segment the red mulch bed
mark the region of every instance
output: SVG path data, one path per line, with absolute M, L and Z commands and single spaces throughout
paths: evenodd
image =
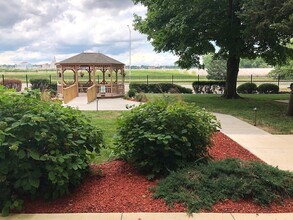
M 45 202 L 41 200 L 34 201 L 26 200 L 22 213 L 81 213 L 102 212 L 106 213 L 111 212 L 185 212 L 186 210 L 182 205 L 178 204 L 171 208 L 166 205 L 162 199 L 152 199 L 152 194 L 149 189 L 157 183 L 149 181 L 143 176 L 136 172 L 131 165 L 121 161 L 114 161 L 100 165 L 92 165 L 93 170 L 101 169 L 104 176 L 96 175 L 92 175 L 86 178 L 83 184 L 75 190 L 69 195 L 52 202 Z M 293 212 L 293 199 L 285 200 L 284 205 L 280 205 L 274 204 L 270 207 L 261 207 L 249 201 L 244 201 L 234 202 L 229 200 L 215 204 L 212 209 L 205 212 L 236 213 L 274 213 Z M 210 152 L 215 160 L 222 160 L 226 158 L 235 157 L 245 160 L 253 160 L 262 161 L 220 132 L 214 136 L 214 145 Z

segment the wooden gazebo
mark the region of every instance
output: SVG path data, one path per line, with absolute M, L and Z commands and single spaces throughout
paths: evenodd
M 74 56 L 57 63 L 56 63 L 58 79 L 57 85 L 58 89 L 58 93 L 62 95 L 64 103 L 67 103 L 71 100 L 79 95 L 79 93 L 83 92 L 87 93 L 87 99 L 88 103 L 92 102 L 98 97 L 119 97 L 124 96 L 125 89 L 124 88 L 125 73 L 124 70 L 124 64 L 103 54 L 99 53 L 81 53 Z

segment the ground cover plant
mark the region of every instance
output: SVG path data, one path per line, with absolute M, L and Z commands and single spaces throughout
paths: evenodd
M 196 106 L 182 102 L 174 102 L 169 100 L 161 99 L 154 102 L 149 102 L 133 109 L 128 112 L 124 112 L 118 121 L 118 127 L 115 145 L 115 151 L 117 155 L 131 163 L 140 171 L 148 175 L 148 179 L 163 175 L 169 174 L 170 170 L 175 170 L 183 166 L 187 163 L 193 161 L 204 161 L 209 158 L 208 149 L 210 145 L 210 140 L 211 136 L 219 126 L 219 124 L 214 116 L 200 108 Z
M 71 108 L 65 108 L 58 104 L 42 101 L 35 96 L 12 93 L 7 93 L 4 89 L 0 90 L 0 199 L 0 207 L 3 215 L 7 215 L 11 209 L 21 209 L 24 197 L 52 199 L 68 194 L 70 190 L 80 184 L 89 171 L 89 156 L 98 152 L 103 140 L 102 133 L 99 128 L 90 124 L 89 119 L 79 111 Z
M 190 166 L 176 172 L 172 172 L 168 177 L 161 181 L 155 189 L 154 198 L 163 198 L 170 205 L 177 203 L 183 204 L 188 208 L 188 212 L 198 212 L 204 209 L 210 210 L 215 203 L 229 199 L 234 201 L 245 200 L 249 199 L 260 205 L 269 205 L 274 202 L 281 203 L 284 198 L 293 198 L 293 173 L 286 171 L 281 171 L 277 168 L 272 167 L 264 163 L 251 161 L 245 162 L 238 159 L 230 159 L 213 162 L 207 164 L 191 164 Z

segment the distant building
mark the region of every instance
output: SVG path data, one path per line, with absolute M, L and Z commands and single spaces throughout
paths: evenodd
M 56 69 L 56 58 L 55 55 L 50 65 L 50 69 Z
M 28 69 L 32 68 L 32 64 L 28 63 L 30 62 L 23 61 L 25 62 L 22 62 L 18 64 L 17 64 L 15 68 L 18 69 Z

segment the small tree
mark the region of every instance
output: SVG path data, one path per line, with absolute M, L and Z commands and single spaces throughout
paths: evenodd
M 207 77 L 208 79 L 219 80 L 226 80 L 227 72 L 227 68 L 226 61 L 222 59 L 213 59 L 209 66 L 209 68 L 207 70 L 208 74 Z

